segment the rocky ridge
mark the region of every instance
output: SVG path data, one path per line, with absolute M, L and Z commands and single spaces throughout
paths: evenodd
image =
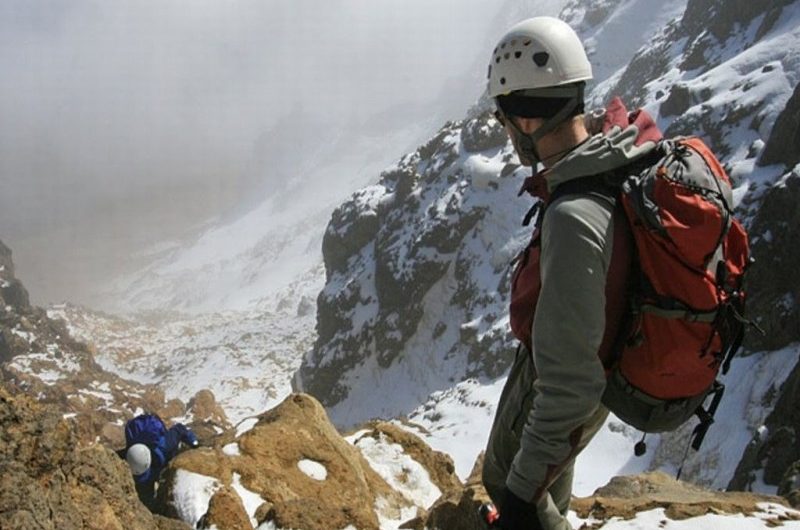
M 295 377 L 295 386 L 318 397 L 338 424 L 356 423 L 373 416 L 390 417 L 408 411 L 433 390 L 447 388 L 454 382 L 472 376 L 497 377 L 507 366 L 506 350 L 512 345 L 504 309 L 511 261 L 529 236 L 528 230 L 516 229 L 528 206 L 524 201 L 513 201 L 519 185 L 516 160 L 499 123 L 486 111 L 470 119 L 446 125 L 433 139 L 383 173 L 377 184 L 359 191 L 334 211 L 322 242 L 328 282 L 317 300 L 317 341 Z M 391 392 L 391 404 L 365 398 L 376 386 L 410 388 L 421 379 L 428 391 L 418 396 Z M 352 413 L 337 404 L 363 402 L 368 409 Z M 366 371 L 377 375 L 380 381 L 364 376 Z M 370 410 L 369 403 L 381 406 Z M 503 237 L 510 232 L 517 237 Z

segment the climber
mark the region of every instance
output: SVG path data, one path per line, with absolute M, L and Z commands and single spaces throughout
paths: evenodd
M 154 414 L 142 414 L 128 421 L 125 427 L 126 448 L 123 455 L 132 472 L 137 492 L 140 499 L 148 508 L 152 508 L 155 499 L 156 485 L 162 471 L 173 458 L 177 455 L 182 444 L 192 448 L 198 447 L 199 443 L 195 434 L 189 428 L 178 422 L 168 429 L 160 418 Z
M 539 289 L 534 307 L 523 310 L 522 340 L 499 401 L 487 446 L 482 476 L 486 489 L 499 510 L 499 526 L 504 530 L 564 530 L 572 528 L 566 518 L 570 500 L 575 459 L 602 426 L 609 410 L 600 401 L 607 383 L 604 367 L 598 355 L 604 336 L 615 336 L 613 319 L 606 320 L 606 297 L 623 296 L 606 285 L 612 250 L 611 236 L 614 232 L 614 205 L 596 194 L 576 193 L 551 201 L 540 220 Z M 578 35 L 565 23 L 552 17 L 535 17 L 513 26 L 492 53 L 488 76 L 488 95 L 495 101 L 497 119 L 504 125 L 522 164 L 534 168 L 533 184 L 543 188 L 545 196 L 573 180 L 623 167 L 650 154 L 656 142 L 640 141 L 635 130 L 613 138 L 588 133 L 584 116 L 584 86 L 592 76 L 592 69 Z M 512 329 L 515 324 L 512 288 Z M 545 168 L 537 173 L 538 164 Z

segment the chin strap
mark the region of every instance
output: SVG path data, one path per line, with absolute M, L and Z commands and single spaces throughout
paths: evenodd
M 498 105 L 498 111 L 503 119 L 503 123 L 508 125 L 514 137 L 514 143 L 519 149 L 518 154 L 522 163 L 534 166 L 542 160 L 535 145 L 540 139 L 554 130 L 567 119 L 583 100 L 584 87 L 582 83 L 575 86 L 575 90 L 566 104 L 552 117 L 547 120 L 530 135 L 523 132 L 512 117 L 507 116 Z M 538 89 L 529 95 L 546 96 L 545 89 Z M 555 94 L 564 95 L 560 88 Z

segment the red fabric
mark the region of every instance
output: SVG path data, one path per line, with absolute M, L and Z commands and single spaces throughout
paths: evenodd
M 548 188 L 546 177 L 549 172 L 548 168 L 544 170 L 526 178 L 523 183 L 518 193 L 519 196 L 526 192 L 532 196 L 540 199 L 545 202 L 549 201 L 550 194 Z
M 509 308 L 510 324 L 514 336 L 524 344 L 528 350 L 532 352 L 532 325 L 541 288 L 540 267 L 540 258 L 541 246 L 539 229 L 536 229 L 528 246 L 518 257 L 517 265 L 512 276 L 510 310 Z
M 606 112 L 602 129 L 603 133 L 606 134 L 614 127 L 619 127 L 624 129 L 630 126 L 636 126 L 639 130 L 639 134 L 633 144 L 637 147 L 648 141 L 657 142 L 664 138 L 661 132 L 652 118 L 647 112 L 641 109 L 629 113 L 620 97 L 614 97 L 606 108 Z

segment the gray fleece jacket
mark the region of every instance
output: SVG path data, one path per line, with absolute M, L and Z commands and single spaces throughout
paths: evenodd
M 506 484 L 519 498 L 537 501 L 584 445 L 594 433 L 583 432 L 598 414 L 605 385 L 605 371 L 597 354 L 605 329 L 605 287 L 613 244 L 613 205 L 604 199 L 585 194 L 563 196 L 549 205 L 545 212 L 541 232 L 541 288 L 532 329 L 533 345 L 532 355 L 536 373 L 533 404 L 521 434 L 519 445 L 506 480 Z M 551 192 L 564 182 L 621 167 L 651 152 L 656 145 L 651 140 L 641 143 L 639 127 L 633 125 L 623 128 L 616 126 L 605 133 L 595 135 L 552 167 L 546 179 Z

